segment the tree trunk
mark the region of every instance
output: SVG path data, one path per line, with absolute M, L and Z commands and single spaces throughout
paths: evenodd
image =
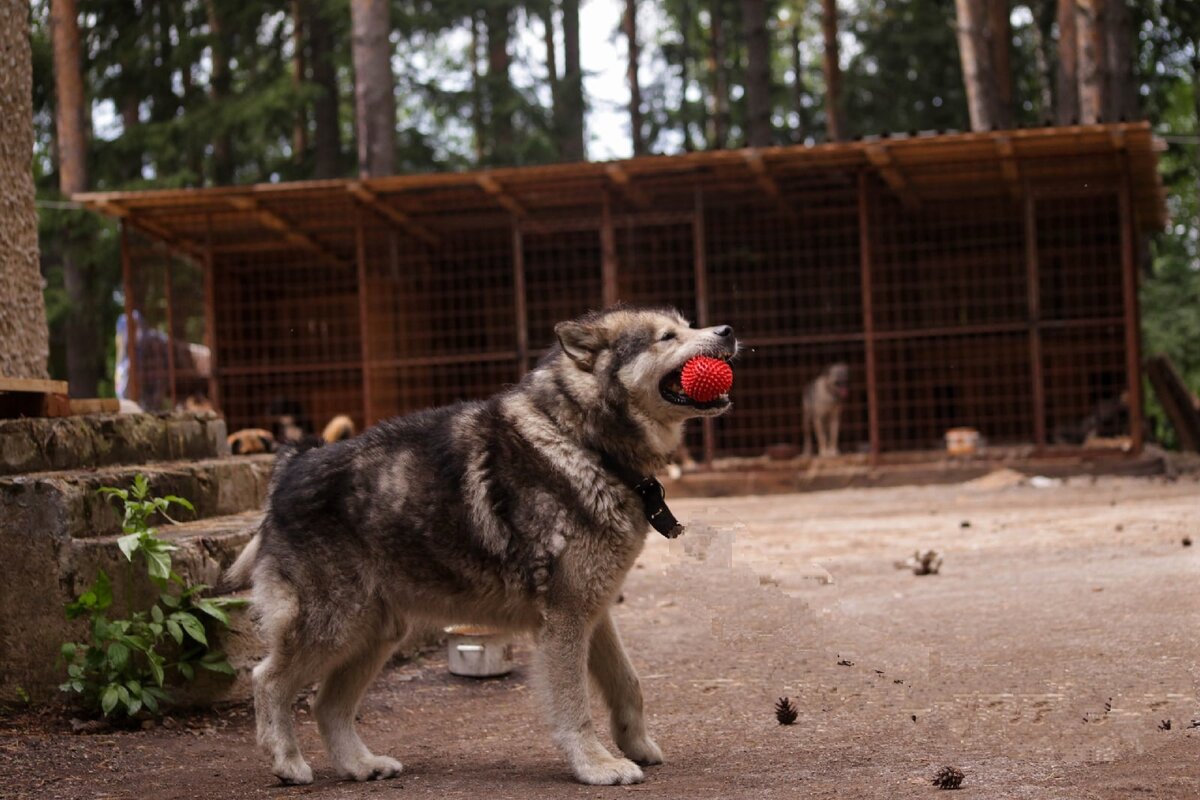
M 1133 48 L 1135 36 L 1131 23 L 1129 9 L 1125 2 L 1113 2 L 1108 5 L 1106 43 L 1109 89 L 1109 102 L 1106 118 L 1112 121 L 1130 121 L 1140 118 L 1137 83 L 1133 69 Z
M 76 0 L 51 0 L 50 23 L 54 55 L 56 104 L 56 138 L 58 149 L 59 187 L 65 197 L 87 190 L 87 100 L 83 91 L 81 47 Z M 99 360 L 101 337 L 96 329 L 95 314 L 88 293 L 92 271 L 76 251 L 69 237 L 61 243 L 64 286 L 70 306 L 65 322 L 67 373 L 70 392 L 77 397 L 95 397 L 101 368 Z
M 985 131 L 1000 128 L 999 98 L 995 67 L 992 61 L 993 52 L 988 34 L 989 22 L 985 0 L 956 0 L 957 34 L 965 86 L 967 95 L 971 129 L 977 131 Z
M 1053 44 L 1053 28 L 1056 12 L 1056 3 L 1049 0 L 1044 0 L 1033 5 L 1034 22 L 1032 26 L 1034 53 L 1034 65 L 1036 72 L 1036 86 L 1038 101 L 1038 122 L 1048 126 L 1053 124 L 1053 66 L 1054 61 Z
M 563 116 L 562 101 L 560 90 L 560 77 L 558 69 L 557 47 L 555 39 L 556 27 L 554 19 L 555 15 L 554 3 L 547 1 L 541 15 L 543 26 L 543 36 L 547 74 L 547 82 L 550 90 L 551 100 L 551 106 L 552 132 L 555 143 L 559 144 L 561 140 L 559 133 L 561 129 Z
M 482 31 L 478 12 L 472 12 L 470 19 L 471 38 L 470 47 L 472 82 L 472 122 L 474 161 L 477 166 L 484 162 L 487 150 L 485 88 L 485 74 L 480 70 L 482 42 Z
M 728 143 L 729 121 L 729 93 L 725 46 L 724 17 L 722 11 L 722 0 L 712 0 L 710 8 L 710 35 L 709 70 L 711 85 L 711 101 L 709 145 L 710 149 L 724 149 Z
M 331 21 L 327 18 L 324 2 L 310 2 L 309 48 L 311 75 L 315 92 L 313 103 L 314 131 L 313 139 L 314 159 L 314 177 L 321 179 L 338 177 L 341 173 L 341 134 L 339 108 L 339 92 L 335 61 L 335 44 Z
M 395 130 L 397 121 L 393 74 L 391 69 L 390 16 L 388 0 L 351 0 L 352 50 L 355 78 L 356 119 L 358 166 L 360 177 L 391 176 L 395 171 Z
M 564 73 L 560 90 L 563 108 L 563 126 L 561 134 L 560 151 L 564 161 L 582 161 L 587 157 L 584 136 L 584 105 L 582 75 L 580 55 L 579 0 L 561 0 L 564 47 Z
M 1078 73 L 1078 39 L 1076 27 L 1076 17 L 1075 0 L 1057 0 L 1057 20 L 1059 32 L 1058 47 L 1058 69 L 1056 87 L 1055 119 L 1058 125 L 1070 125 L 1077 124 L 1080 118 Z
M 229 41 L 216 0 L 206 0 L 206 6 L 211 38 L 211 51 L 210 98 L 214 107 L 220 106 L 229 97 L 231 82 L 229 67 Z M 213 182 L 218 185 L 227 185 L 232 183 L 234 170 L 232 134 L 225 128 L 217 132 L 213 150 Z
M 302 7 L 302 0 L 291 0 L 292 30 L 291 38 L 293 47 L 292 64 L 292 82 L 298 96 L 302 91 L 306 80 L 305 49 L 305 16 Z M 308 136 L 307 103 L 301 103 L 297 110 L 293 133 L 293 163 L 302 164 L 305 160 L 308 148 Z
M 997 105 L 997 115 L 996 126 L 1002 129 L 1010 129 L 1014 127 L 1014 100 L 1010 50 L 1011 44 L 1010 0 L 988 0 L 988 23 L 987 30 L 996 85 Z
M 803 80 L 804 68 L 802 59 L 799 22 L 791 26 L 791 41 L 790 45 L 793 73 L 792 89 L 793 93 L 793 103 L 795 110 L 797 122 L 792 132 L 792 139 L 794 143 L 802 143 L 805 137 L 804 108 L 803 100 L 804 96 Z
M 491 164 L 513 165 L 517 162 L 513 116 L 516 106 L 515 97 L 509 73 L 511 58 L 509 53 L 512 19 L 512 6 L 507 2 L 495 2 L 485 7 L 484 16 L 487 34 L 487 55 L 488 69 L 486 81 L 490 140 L 488 158 Z
M 691 43 L 691 27 L 693 23 L 693 10 L 690 0 L 683 0 L 681 16 L 678 21 L 681 35 L 680 52 L 681 71 L 680 80 L 680 98 L 679 117 L 683 135 L 683 144 L 686 152 L 693 152 L 696 148 L 696 144 L 693 138 L 691 104 L 687 96 L 691 81 L 691 64 L 692 60 Z
M 825 104 L 827 139 L 831 141 L 839 141 L 846 137 L 841 90 L 841 75 L 838 36 L 837 0 L 822 0 L 823 63 L 826 88 L 825 93 Z
M 1078 50 L 1078 64 L 1080 119 L 1085 125 L 1102 121 L 1108 105 L 1108 87 L 1106 43 L 1107 31 L 1105 0 L 1077 0 L 1076 27 Z
M 32 59 L 29 29 L 29 3 L 25 0 L 0 0 L 0 53 L 4 53 L 4 65 L 0 72 L 0 187 L 0 271 L 0 375 L 11 377 L 46 378 L 49 346 L 38 251 L 38 226 L 31 166 L 33 147 L 32 103 Z
M 764 147 L 771 145 L 772 133 L 771 108 L 770 43 L 766 23 L 766 8 L 764 0 L 742 0 L 742 14 L 747 54 L 746 89 L 748 124 L 747 143 L 752 147 Z
M 638 70 L 639 50 L 637 32 L 637 0 L 626 0 L 623 21 L 623 28 L 628 47 L 627 80 L 630 92 L 629 106 L 631 139 L 634 157 L 646 153 L 641 106 L 641 94 Z

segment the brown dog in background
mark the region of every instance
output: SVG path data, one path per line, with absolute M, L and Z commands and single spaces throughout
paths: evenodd
M 817 456 L 838 455 L 840 417 L 848 395 L 849 369 L 847 365 L 839 362 L 828 367 L 822 374 L 807 385 L 803 395 L 803 432 L 804 438 L 803 453 L 807 456 L 812 454 L 811 445 L 812 435 L 816 434 Z

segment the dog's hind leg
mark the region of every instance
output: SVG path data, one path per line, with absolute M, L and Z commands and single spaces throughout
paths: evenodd
M 650 765 L 663 763 L 661 748 L 648 736 L 645 728 L 642 693 L 637 675 L 627 656 L 610 614 L 607 610 L 599 619 L 592 633 L 589 655 L 589 669 L 610 709 L 612 735 L 616 744 L 627 757 L 639 764 Z
M 641 769 L 629 759 L 614 757 L 601 743 L 596 735 L 590 713 L 587 681 L 585 672 L 590 634 L 587 623 L 580 615 L 564 610 L 547 610 L 539 638 L 538 665 L 545 688 L 554 741 L 564 753 L 577 779 L 582 783 L 600 785 L 639 783 L 644 779 Z
M 270 655 L 253 670 L 256 717 L 259 744 L 271 755 L 273 773 L 285 784 L 307 784 L 313 781 L 313 772 L 300 751 L 294 728 L 293 705 L 298 693 L 312 676 L 314 664 L 308 654 L 293 647 L 274 647 Z
M 393 758 L 373 754 L 361 740 L 355 728 L 355 715 L 363 694 L 396 647 L 398 640 L 371 641 L 347 660 L 335 667 L 323 681 L 317 695 L 314 710 L 320 732 L 339 775 L 358 781 L 393 778 L 401 772 L 402 764 Z

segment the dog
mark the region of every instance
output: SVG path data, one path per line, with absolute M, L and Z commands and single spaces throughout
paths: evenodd
M 830 366 L 819 376 L 806 386 L 803 396 L 803 455 L 812 455 L 811 440 L 814 433 L 819 456 L 838 455 L 840 418 L 848 395 L 849 381 L 849 369 L 847 365 L 839 362 Z
M 723 415 L 732 405 L 727 395 L 702 403 L 691 400 L 681 390 L 681 367 L 695 355 L 733 359 L 738 344 L 731 326 L 694 329 L 674 310 L 617 307 L 556 325 L 556 344 L 518 384 L 484 401 L 464 402 L 382 422 L 355 438 L 312 449 L 283 449 L 276 463 L 262 525 L 225 577 L 229 585 L 253 584 L 253 604 L 268 655 L 253 671 L 258 740 L 270 756 L 274 773 L 284 784 L 308 784 L 314 774 L 298 749 L 291 706 L 302 687 L 320 680 L 313 715 L 338 775 L 360 781 L 395 777 L 403 769 L 399 760 L 371 753 L 355 731 L 355 714 L 362 695 L 402 638 L 417 624 L 473 623 L 536 634 L 536 667 L 554 738 L 576 779 L 586 784 L 630 784 L 644 780 L 641 766 L 662 763 L 662 752 L 645 728 L 641 688 L 609 613 L 652 525 L 670 536 L 679 534 L 654 476 L 680 444 L 686 419 Z M 612 736 L 623 757 L 613 756 L 598 739 L 589 710 L 589 672 L 610 709 Z
M 319 445 L 321 440 L 315 436 L 313 424 L 298 401 L 288 397 L 279 397 L 272 401 L 267 410 L 267 416 L 272 420 L 271 432 L 278 445 L 290 444 L 308 447 Z
M 270 431 L 259 428 L 248 428 L 239 430 L 226 436 L 231 453 L 235 455 L 248 455 L 275 452 L 276 446 L 275 438 Z

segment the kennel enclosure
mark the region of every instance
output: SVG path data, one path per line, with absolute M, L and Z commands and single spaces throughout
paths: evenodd
M 773 443 L 800 443 L 802 386 L 832 362 L 848 363 L 853 383 L 842 425 L 842 451 L 880 454 L 941 450 L 946 429 L 975 427 L 992 446 L 1027 445 L 1042 453 L 1120 435 L 1136 450 L 1143 439 L 1137 289 L 1142 236 L 1166 224 L 1155 137 L 1145 123 L 957 134 L 878 137 L 855 142 L 644 157 L 626 161 L 234 187 L 81 195 L 75 199 L 120 221 L 132 394 L 150 408 L 164 408 L 202 392 L 225 414 L 230 428 L 270 426 L 273 410 L 290 403 L 318 427 L 335 414 L 350 414 L 360 426 L 426 406 L 484 396 L 518 380 L 553 342 L 553 323 L 617 301 L 676 305 L 698 325 L 731 323 L 746 348 L 735 365 L 734 412 L 688 432 L 696 457 L 757 456 Z

